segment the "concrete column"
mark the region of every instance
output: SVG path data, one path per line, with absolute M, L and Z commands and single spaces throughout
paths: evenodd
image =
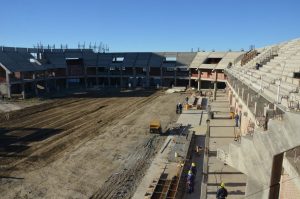
M 33 88 L 36 96 L 38 95 L 37 83 L 36 79 L 36 75 L 34 72 L 33 76 L 33 80 L 34 80 L 33 84 Z
M 177 86 L 177 70 L 175 66 L 174 75 L 174 86 Z
M 146 87 L 150 87 L 150 66 L 148 65 L 146 69 Z
M 87 81 L 87 69 L 85 65 L 84 67 L 84 76 L 85 88 L 87 89 L 88 88 Z
M 242 97 L 241 97 L 243 101 L 244 99 L 244 88 L 242 88 Z
M 278 104 L 280 104 L 280 88 L 281 80 L 279 80 L 279 83 L 277 89 L 277 99 L 276 99 Z
M 107 76 L 108 80 L 108 87 L 111 87 L 111 81 L 110 72 L 110 68 L 108 68 Z
M 160 68 L 160 85 L 162 88 L 163 84 L 163 74 L 162 65 Z
M 21 78 L 22 82 L 21 86 L 22 92 L 21 90 L 22 99 L 25 99 L 26 95 L 25 94 L 25 89 L 24 76 L 23 72 L 21 72 Z
M 57 89 L 57 82 L 55 77 L 54 79 L 54 84 L 55 92 Z
M 246 104 L 247 102 L 247 107 L 249 107 L 249 100 L 250 96 L 248 92 L 247 96 L 247 100 Z
M 202 90 L 201 89 L 201 71 L 198 67 L 198 91 Z
M 120 67 L 120 87 L 122 90 L 123 86 L 123 67 Z
M 136 69 L 137 68 L 133 67 L 133 83 L 132 87 L 135 88 L 136 86 Z
M 191 85 L 191 69 L 189 67 L 189 85 L 188 85 L 190 89 Z
M 214 95 L 213 99 L 216 100 L 217 88 L 217 71 L 215 72 L 216 74 L 215 75 L 214 88 Z
M 11 87 L 9 74 L 6 70 L 6 76 L 7 90 L 7 96 L 10 100 L 11 96 Z
M 22 99 L 25 99 L 26 98 L 25 89 L 25 83 L 22 83 L 21 87 L 22 85 L 22 94 L 21 92 L 22 96 Z
M 96 86 L 99 87 L 99 76 L 98 78 L 99 74 L 98 71 L 98 67 L 96 67 Z
M 254 105 L 254 114 L 256 117 L 257 113 L 257 102 L 255 102 Z
M 68 66 L 66 68 L 66 89 L 70 88 L 69 87 L 69 84 L 68 79 L 69 75 Z
M 49 85 L 48 80 L 49 82 L 48 77 L 48 73 L 44 72 L 44 78 L 43 78 L 45 83 L 45 87 L 46 93 L 47 93 L 51 92 L 49 90 L 49 86 L 48 83 Z

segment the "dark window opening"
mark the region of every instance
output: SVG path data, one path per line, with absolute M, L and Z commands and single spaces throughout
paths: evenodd
M 294 72 L 294 78 L 300 79 L 300 72 Z
M 221 60 L 223 58 L 207 58 L 204 62 L 204 64 L 218 64 Z
M 79 76 L 84 75 L 84 70 L 83 59 L 75 58 L 67 58 L 66 60 L 69 76 Z
M 175 70 L 175 68 L 173 67 L 168 67 L 167 66 L 166 71 L 171 72 Z

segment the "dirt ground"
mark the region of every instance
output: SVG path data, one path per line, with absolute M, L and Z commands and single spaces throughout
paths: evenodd
M 183 100 L 185 96 L 180 94 L 165 94 L 161 92 L 140 91 L 132 93 L 125 93 L 114 96 L 106 96 L 94 94 L 81 95 L 52 101 L 35 107 L 30 107 L 18 112 L 13 113 L 8 121 L 1 117 L 0 130 L 0 188 L 1 198 L 130 198 L 139 182 L 150 164 L 153 157 L 164 141 L 165 136 L 151 135 L 148 128 L 150 119 L 159 118 L 165 131 L 171 123 L 176 122 L 175 105 L 179 100 Z

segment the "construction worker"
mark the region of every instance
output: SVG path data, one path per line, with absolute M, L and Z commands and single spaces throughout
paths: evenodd
M 187 182 L 188 192 L 189 194 L 193 192 L 194 192 L 194 176 L 192 171 L 190 170 L 188 171 Z
M 226 198 L 228 194 L 226 187 L 225 189 L 225 184 L 222 182 L 219 189 L 218 190 L 216 194 L 216 198 L 219 199 L 226 199 Z
M 235 116 L 235 126 L 238 127 L 239 127 L 239 121 L 240 117 L 238 113 L 236 113 Z
M 183 107 L 181 103 L 179 101 L 178 104 L 176 106 L 176 112 L 177 114 L 181 114 L 182 113 L 182 109 Z
M 197 168 L 195 163 L 193 162 L 191 165 L 190 171 L 191 170 L 194 176 L 196 176 L 197 172 Z
M 187 105 L 188 103 L 189 97 L 187 95 L 185 99 L 186 103 Z
M 181 114 L 182 113 L 182 109 L 183 107 L 181 103 L 179 101 L 179 106 L 178 104 L 179 108 L 179 113 Z

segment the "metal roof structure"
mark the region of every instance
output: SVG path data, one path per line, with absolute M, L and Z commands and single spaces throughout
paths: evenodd
M 11 72 L 36 71 L 59 68 L 67 68 L 66 59 L 82 59 L 85 66 L 88 67 L 145 67 L 158 68 L 163 67 L 194 68 L 219 69 L 223 69 L 227 67 L 229 62 L 232 62 L 245 53 L 243 52 L 130 52 L 100 53 L 95 52 L 91 49 L 46 49 L 26 48 L 0 47 L 0 63 Z M 208 64 L 204 61 L 209 58 L 218 58 L 222 60 L 217 64 Z

